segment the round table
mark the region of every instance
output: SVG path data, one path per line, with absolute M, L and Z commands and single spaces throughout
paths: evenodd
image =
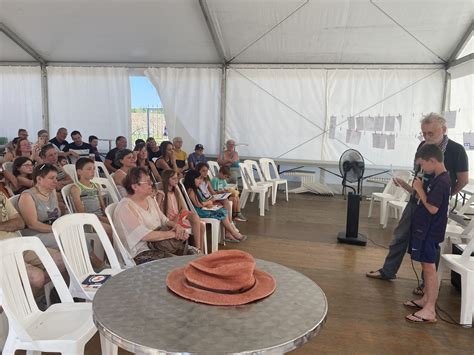
M 148 263 L 126 270 L 112 278 L 98 290 L 93 302 L 93 319 L 101 335 L 103 352 L 116 353 L 116 345 L 133 353 L 148 354 L 185 353 L 189 354 L 220 353 L 232 354 L 243 353 L 284 353 L 301 346 L 318 334 L 326 319 L 328 306 L 325 294 L 315 282 L 298 272 L 278 264 L 261 260 L 256 260 L 257 267 L 271 274 L 276 279 L 276 290 L 272 295 L 265 299 L 241 306 L 232 307 L 212 306 L 189 301 L 178 296 L 168 289 L 165 282 L 167 274 L 172 269 L 183 266 L 197 256 L 185 256 L 164 259 Z

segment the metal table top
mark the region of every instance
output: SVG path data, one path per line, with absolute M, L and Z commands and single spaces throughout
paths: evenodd
M 278 264 L 256 259 L 257 266 L 272 275 L 276 281 L 276 290 L 270 297 L 250 304 L 233 307 L 212 306 L 193 302 L 179 297 L 167 288 L 165 280 L 169 270 L 186 265 L 194 256 L 169 258 L 141 265 L 127 270 L 115 276 L 99 289 L 93 301 L 93 313 L 94 321 L 101 334 L 113 343 L 131 352 L 142 354 L 185 353 L 189 354 L 222 353 L 273 354 L 287 352 L 301 346 L 319 333 L 326 319 L 328 306 L 325 294 L 317 284 L 300 273 Z

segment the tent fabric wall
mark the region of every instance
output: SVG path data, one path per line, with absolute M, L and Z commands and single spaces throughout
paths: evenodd
M 4 136 L 10 139 L 17 136 L 17 132 L 19 128 L 24 128 L 28 130 L 30 134 L 30 140 L 34 141 L 36 136 L 36 132 L 42 128 L 41 76 L 40 68 L 38 66 L 32 67 L 18 67 L 0 66 L 0 113 L 1 131 L 0 136 Z
M 449 70 L 451 74 L 451 91 L 450 110 L 456 111 L 456 123 L 455 127 L 448 130 L 448 136 L 459 143 L 463 144 L 463 133 L 474 132 L 474 59 Z M 474 178 L 474 150 L 466 149 L 469 158 L 470 178 Z
M 62 67 L 48 67 L 49 108 L 51 136 L 55 135 L 57 128 L 66 127 L 69 131 L 78 130 L 82 133 L 83 139 L 92 134 L 97 136 L 101 139 L 114 139 L 119 135 L 130 137 L 130 86 L 128 69 L 124 68 Z
M 221 70 L 217 68 L 167 68 L 148 68 L 145 73 L 157 90 L 163 105 L 168 132 L 170 137 L 179 136 L 183 138 L 183 150 L 190 152 L 194 151 L 194 146 L 199 143 L 203 144 L 207 154 L 217 154 L 219 150 L 220 124 Z
M 440 69 L 241 69 L 229 69 L 227 92 L 226 121 L 226 139 L 231 138 L 244 145 L 238 148 L 241 155 L 276 157 L 288 159 L 337 161 L 344 150 L 351 148 L 360 150 L 369 164 L 403 166 L 410 166 L 416 147 L 419 143 L 417 135 L 422 114 L 441 110 L 442 95 L 445 71 Z M 346 143 L 347 118 L 354 115 L 372 116 L 401 115 L 402 119 L 395 127 L 395 150 L 377 149 L 372 147 L 372 132 L 360 130 L 362 137 L 359 144 Z M 334 139 L 329 138 L 330 116 L 335 116 L 337 121 Z

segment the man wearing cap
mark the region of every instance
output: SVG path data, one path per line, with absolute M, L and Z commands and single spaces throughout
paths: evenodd
M 190 154 L 188 158 L 188 162 L 189 168 L 194 170 L 198 163 L 207 163 L 207 159 L 205 155 L 204 154 L 204 148 L 202 144 L 196 144 L 194 153 Z

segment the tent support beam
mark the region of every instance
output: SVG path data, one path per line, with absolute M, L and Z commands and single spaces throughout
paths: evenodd
M 457 62 L 456 58 L 461 52 L 464 48 L 474 31 L 474 21 L 472 21 L 468 27 L 466 31 L 457 45 L 451 55 L 448 61 L 447 68 L 448 69 L 454 65 L 458 65 L 453 63 Z
M 471 60 L 474 60 L 474 53 L 472 53 L 457 59 L 450 63 L 450 64 L 448 67 L 448 69 L 456 66 L 462 64 Z
M 3 23 L 0 23 L 0 32 L 2 32 L 11 40 L 27 53 L 37 61 L 43 65 L 46 65 L 46 60 L 40 56 L 37 52 L 24 41 Z
M 42 124 L 43 128 L 49 131 L 49 109 L 48 90 L 47 65 L 47 61 L 15 33 L 3 23 L 0 23 L 0 32 L 2 32 L 12 41 L 32 57 L 40 64 L 41 72 L 41 85 L 42 107 Z
M 226 120 L 226 107 L 227 75 L 227 59 L 225 54 L 225 50 L 220 36 L 212 19 L 207 2 L 206 0 L 199 0 L 200 7 L 207 26 L 213 41 L 216 50 L 219 56 L 222 63 L 221 87 L 220 106 L 220 141 L 219 152 L 220 154 L 223 150 L 225 138 Z
M 450 110 L 450 93 L 451 79 L 451 75 L 447 70 L 445 73 L 445 77 L 443 91 L 442 105 L 441 112 L 444 112 Z

